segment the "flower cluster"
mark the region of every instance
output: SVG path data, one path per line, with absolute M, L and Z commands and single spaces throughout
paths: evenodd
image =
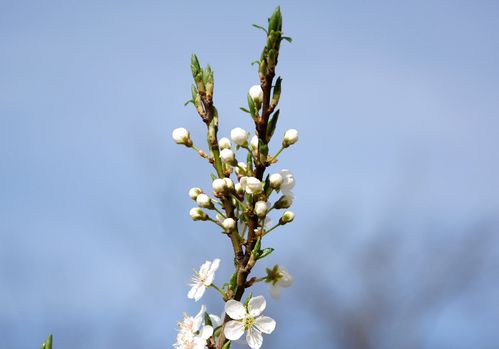
M 294 211 L 289 210 L 295 198 L 294 192 L 295 178 L 292 172 L 286 168 L 266 173 L 268 168 L 277 164 L 281 153 L 298 141 L 298 130 L 292 129 L 285 130 L 278 151 L 271 152 L 269 144 L 275 132 L 280 113 L 277 108 L 281 93 L 281 77 L 274 78 L 281 42 L 291 38 L 282 36 L 282 18 L 278 7 L 269 19 L 267 28 L 256 26 L 266 32 L 266 43 L 258 64 L 260 84 L 250 87 L 247 94 L 248 107 L 240 109 L 250 116 L 255 128 L 253 132 L 240 127 L 234 128 L 227 137 L 218 137 L 219 114 L 213 103 L 214 76 L 210 66 L 202 68 L 196 56 L 192 56 L 191 67 L 194 82 L 192 86 L 192 99 L 185 104 L 192 103 L 207 129 L 207 151 L 200 149 L 191 138 L 189 130 L 178 128 L 173 131 L 172 138 L 177 143 L 193 149 L 212 166 L 215 171 L 208 188 L 192 187 L 187 194 L 196 203 L 189 213 L 193 221 L 207 221 L 213 223 L 229 240 L 234 256 L 234 271 L 223 286 L 215 285 L 215 274 L 220 265 L 220 259 L 205 261 L 193 275 L 187 297 L 198 302 L 209 288 L 219 293 L 225 304 L 223 317 L 207 313 L 204 305 L 195 317 L 184 315 L 184 319 L 178 323 L 178 333 L 174 349 L 228 349 L 233 341 L 239 340 L 245 334 L 246 343 L 253 349 L 259 349 L 263 342 L 263 334 L 271 334 L 277 326 L 272 318 L 262 315 L 266 305 L 265 297 L 248 295 L 243 303 L 244 292 L 258 282 L 269 283 L 271 297 L 278 298 L 281 287 L 289 287 L 293 277 L 281 266 L 267 267 L 267 275 L 262 277 L 249 276 L 256 264 L 273 252 L 275 248 L 263 246 L 264 237 L 276 229 L 293 221 L 295 217 Z

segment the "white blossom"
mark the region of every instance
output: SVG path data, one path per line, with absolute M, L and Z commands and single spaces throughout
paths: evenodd
M 263 99 L 263 91 L 260 85 L 253 85 L 249 90 L 249 94 L 250 96 L 257 105 L 259 105 L 262 103 Z
M 283 266 L 278 266 L 276 274 L 276 280 L 274 280 L 270 283 L 269 290 L 272 297 L 272 298 L 277 299 L 280 297 L 280 289 L 290 287 L 293 283 L 293 278 L 287 271 Z
M 191 199 L 196 200 L 197 196 L 202 193 L 202 192 L 201 188 L 200 188 L 195 187 L 190 189 L 188 194 Z
M 224 137 L 220 139 L 218 143 L 220 149 L 230 149 L 231 147 L 231 143 L 229 139 L 225 137 Z
M 258 148 L 259 142 L 259 140 L 257 136 L 255 134 L 251 139 L 250 143 L 253 150 L 254 151 L 256 152 Z
M 269 176 L 269 180 L 270 186 L 274 189 L 279 189 L 283 181 L 283 177 L 279 173 L 275 173 Z
M 298 131 L 295 129 L 290 129 L 286 131 L 284 135 L 283 146 L 286 147 L 291 146 L 289 145 L 295 144 L 298 140 Z
M 222 224 L 223 228 L 227 231 L 231 231 L 235 229 L 236 227 L 236 221 L 232 218 L 227 218 L 223 220 Z
M 192 278 L 191 288 L 188 294 L 188 298 L 197 301 L 202 297 L 207 287 L 211 285 L 214 279 L 216 270 L 218 269 L 220 263 L 220 259 L 215 259 L 211 262 L 207 261 L 201 265 L 199 272 L 195 272 L 195 274 Z
M 194 221 L 203 220 L 203 221 L 208 219 L 208 217 L 206 213 L 200 208 L 199 207 L 195 207 L 191 209 L 189 213 L 191 217 Z
M 213 203 L 210 197 L 207 195 L 203 193 L 202 193 L 197 196 L 196 201 L 199 206 L 203 208 L 206 208 L 210 209 L 214 207 Z
M 269 208 L 269 203 L 264 201 L 257 201 L 255 204 L 254 210 L 257 216 L 261 218 L 266 216 L 264 215 L 266 215 Z
M 172 346 L 177 349 L 203 349 L 206 347 L 207 339 L 213 335 L 213 327 L 208 325 L 201 326 L 206 312 L 206 307 L 203 305 L 197 315 L 193 317 L 184 314 L 184 319 L 176 324 L 179 331 L 176 338 L 176 343 Z
M 220 192 L 218 193 L 224 192 L 227 187 L 227 185 L 224 179 L 218 178 L 212 182 L 212 187 L 215 192 Z
M 241 194 L 245 193 L 244 192 L 244 190 L 241 184 L 240 183 L 236 183 L 234 187 L 234 188 L 236 192 L 236 193 Z
M 262 182 L 258 179 L 254 177 L 240 177 L 240 182 L 242 189 L 246 191 L 246 193 L 251 194 L 260 194 L 263 190 L 263 186 Z
M 234 185 L 233 181 L 229 178 L 225 178 L 223 179 L 227 188 L 228 189 L 230 190 L 234 189 Z
M 252 349 L 258 349 L 262 346 L 263 340 L 262 333 L 269 334 L 273 332 L 276 326 L 276 322 L 272 318 L 261 315 L 266 306 L 266 302 L 263 296 L 258 296 L 250 299 L 246 308 L 242 303 L 234 300 L 229 300 L 225 305 L 225 311 L 232 320 L 227 322 L 224 328 L 224 333 L 227 339 L 232 340 L 238 340 L 246 331 L 246 341 Z
M 249 135 L 244 129 L 240 128 L 235 128 L 231 130 L 231 138 L 233 142 L 241 146 L 243 146 L 247 144 L 247 142 Z
M 291 222 L 294 220 L 295 216 L 294 212 L 290 211 L 285 211 L 282 216 L 280 220 L 280 223 L 283 225 Z
M 184 128 L 177 128 L 173 130 L 172 135 L 173 140 L 178 144 L 184 144 L 190 146 L 192 145 L 192 142 L 190 138 L 190 134 L 188 130 Z
M 281 182 L 280 190 L 285 196 L 289 196 L 293 198 L 294 198 L 294 194 L 292 191 L 295 185 L 295 180 L 293 175 L 292 172 L 286 169 L 284 169 L 279 172 L 283 179 L 282 184 Z
M 220 151 L 220 156 L 223 162 L 227 163 L 231 163 L 235 160 L 235 156 L 234 152 L 230 149 L 227 149 L 227 148 Z

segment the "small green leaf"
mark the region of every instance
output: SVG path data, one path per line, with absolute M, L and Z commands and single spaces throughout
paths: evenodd
M 251 114 L 249 110 L 243 107 L 240 107 L 240 111 L 241 109 L 242 111 L 247 113 L 250 114 Z
M 249 301 L 250 301 L 252 297 L 252 294 L 251 291 L 244 302 L 244 304 L 247 308 Z
M 251 63 L 252 66 L 256 64 L 259 64 L 260 62 L 260 60 L 256 60 L 252 62 Z
M 256 24 L 252 24 L 253 27 L 263 30 L 267 35 L 267 32 L 268 34 L 267 29 L 265 29 L 265 28 L 261 26 Z
M 210 316 L 209 318 L 209 314 L 206 312 L 204 313 L 204 317 L 205 325 L 207 325 L 212 326 L 212 322 Z
M 258 257 L 258 260 L 262 259 L 266 257 L 271 254 L 274 250 L 273 248 L 266 248 L 262 250 Z
M 227 341 L 223 346 L 222 349 L 230 349 L 231 345 L 231 341 Z
M 184 103 L 184 106 L 186 106 L 190 103 L 192 103 L 194 105 L 195 104 L 193 99 L 191 99 L 187 101 Z
M 280 110 L 277 110 L 272 116 L 267 125 L 267 140 L 269 141 L 273 135 L 278 121 Z
M 256 117 L 256 115 L 257 113 L 255 104 L 249 93 L 248 93 L 247 97 L 249 109 L 250 113 L 254 120 Z
M 229 284 L 230 288 L 233 290 L 237 289 L 236 288 L 237 277 L 237 273 L 235 273 L 237 272 L 233 273 L 230 279 Z
M 292 41 L 294 40 L 290 37 L 284 36 L 283 35 L 282 40 L 285 40 L 289 42 L 290 43 L 294 42 Z

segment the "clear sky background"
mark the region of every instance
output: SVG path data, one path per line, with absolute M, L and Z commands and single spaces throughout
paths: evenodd
M 283 263 L 296 278 L 295 287 L 285 291 L 280 301 L 269 301 L 268 313 L 279 322 L 275 334 L 264 339 L 264 347 L 309 348 L 494 348 L 499 341 L 498 250 L 499 182 L 499 2 L 491 0 L 345 1 L 281 1 L 285 33 L 296 40 L 282 47 L 278 73 L 284 77 L 279 136 L 289 127 L 300 130 L 300 142 L 282 154 L 278 167 L 292 169 L 297 179 L 296 221 L 267 239 L 276 250 L 267 263 Z M 193 204 L 186 194 L 191 186 L 209 187 L 209 168 L 193 152 L 172 143 L 171 129 L 187 126 L 197 144 L 203 144 L 203 126 L 192 107 L 182 107 L 190 95 L 190 54 L 195 52 L 215 69 L 215 101 L 219 111 L 222 136 L 238 126 L 250 129 L 250 119 L 239 110 L 251 85 L 258 83 L 255 67 L 249 64 L 258 58 L 264 42 L 264 33 L 251 27 L 252 23 L 263 24 L 278 3 L 271 1 L 0 1 L 0 345 L 5 348 L 37 348 L 48 333 L 55 333 L 55 349 L 168 348 L 175 339 L 175 323 L 184 311 L 195 313 L 199 307 L 185 297 L 191 271 L 207 259 L 222 257 L 219 282 L 231 275 L 228 242 L 209 225 L 190 221 L 188 211 Z M 204 300 L 213 313 L 223 306 L 213 293 Z

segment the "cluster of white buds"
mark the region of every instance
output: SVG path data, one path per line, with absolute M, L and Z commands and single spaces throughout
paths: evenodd
M 275 249 L 262 246 L 266 241 L 266 235 L 276 229 L 293 221 L 296 215 L 287 209 L 293 204 L 295 180 L 290 170 L 283 169 L 267 175 L 266 170 L 277 162 L 277 158 L 282 151 L 298 141 L 298 132 L 294 129 L 286 130 L 280 150 L 270 153 L 270 141 L 275 132 L 280 112 L 276 107 L 279 102 L 282 78 L 274 79 L 281 41 L 291 39 L 282 36 L 282 18 L 278 7 L 268 22 L 266 45 L 261 57 L 258 70 L 260 85 L 250 86 L 248 93 L 248 109 L 240 108 L 250 115 L 256 131 L 251 134 L 240 126 L 230 130 L 230 137 L 218 137 L 219 115 L 213 103 L 214 79 L 210 66 L 203 68 L 194 54 L 191 61 L 191 67 L 194 83 L 191 90 L 193 98 L 187 103 L 192 103 L 207 128 L 207 139 L 208 151 L 204 152 L 193 144 L 189 132 L 184 128 L 176 128 L 171 135 L 175 142 L 196 150 L 215 169 L 210 178 L 211 190 L 206 190 L 196 187 L 189 189 L 189 197 L 197 203 L 189 212 L 193 221 L 208 221 L 216 225 L 218 231 L 229 238 L 234 264 L 233 276 L 221 287 L 215 284 L 215 274 L 220 264 L 220 258 L 205 262 L 194 273 L 187 296 L 197 302 L 201 299 L 207 290 L 213 289 L 220 293 L 225 303 L 224 316 L 220 317 L 206 313 L 206 307 L 202 306 L 198 314 L 193 317 L 185 315 L 183 320 L 178 323 L 179 330 L 174 349 L 228 349 L 233 341 L 239 340 L 244 334 L 247 343 L 251 349 L 258 349 L 262 346 L 263 334 L 271 334 L 277 326 L 275 320 L 262 314 L 266 307 L 264 296 L 248 297 L 242 302 L 246 289 L 258 282 L 266 282 L 271 285 L 270 292 L 273 297 L 279 293 L 280 287 L 289 287 L 293 278 L 284 268 L 277 266 L 267 270 L 267 277 L 249 277 L 253 267 L 271 253 Z M 274 226 L 272 218 L 278 221 Z

